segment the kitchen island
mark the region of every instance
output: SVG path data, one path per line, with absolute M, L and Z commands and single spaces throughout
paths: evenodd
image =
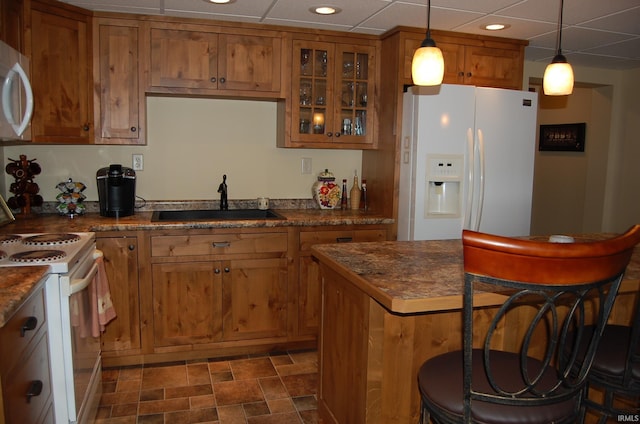
M 355 423 L 406 424 L 418 422 L 420 397 L 417 384 L 417 370 L 425 360 L 439 354 L 462 347 L 462 312 L 463 268 L 461 240 L 364 243 L 316 245 L 311 252 L 320 262 L 323 301 L 319 347 L 319 367 L 318 412 L 324 423 Z M 634 297 L 640 286 L 640 248 L 637 247 L 627 270 L 611 320 L 618 323 L 627 323 Z M 502 303 L 503 297 L 491 292 L 476 297 L 476 304 L 480 307 L 474 320 L 476 326 L 487 323 L 488 311 Z M 612 235 L 581 235 L 578 239 L 603 239 Z

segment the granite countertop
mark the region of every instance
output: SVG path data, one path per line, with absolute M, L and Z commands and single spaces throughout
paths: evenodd
M 260 220 L 225 220 L 170 222 L 151 222 L 152 212 L 148 211 L 137 212 L 131 216 L 120 218 L 103 217 L 96 213 L 89 213 L 72 218 L 53 214 L 36 215 L 25 218 L 19 218 L 15 221 L 5 226 L 0 228 L 0 233 L 74 232 L 129 231 L 163 229 L 197 229 L 220 228 L 267 228 L 299 226 L 367 224 L 392 224 L 394 220 L 378 214 L 362 211 L 338 210 L 300 209 L 273 209 L 286 219 Z
M 333 269 L 390 311 L 403 314 L 458 309 L 462 308 L 463 278 L 462 240 L 445 240 L 443 241 L 397 241 L 316 245 L 312 247 L 313 255 Z M 640 287 L 640 245 L 635 248 L 630 264 L 627 269 L 621 291 L 636 290 Z M 478 306 L 502 303 L 504 297 L 491 293 L 474 298 Z M 583 236 L 588 239 L 602 239 L 612 236 L 612 234 Z
M 49 267 L 45 266 L 25 266 L 23 267 L 11 267 L 3 268 L 0 280 L 0 329 L 4 326 L 22 304 L 37 287 L 38 289 L 38 283 L 47 275 Z

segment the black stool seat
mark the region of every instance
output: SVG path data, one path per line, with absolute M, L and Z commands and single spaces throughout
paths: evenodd
M 462 351 L 454 351 L 434 357 L 423 364 L 419 372 L 419 388 L 424 402 L 430 404 L 431 409 L 438 408 L 458 416 L 461 421 L 463 417 L 463 358 Z M 579 399 L 575 397 L 566 401 L 551 405 L 523 407 L 523 398 L 519 399 L 518 406 L 475 401 L 471 413 L 474 422 L 490 424 L 533 424 L 567 422 L 573 422 Z M 512 371 L 519 368 L 520 359 L 519 355 L 507 352 L 490 350 L 491 362 L 495 364 L 492 374 L 495 381 L 506 390 L 516 390 L 524 385 L 522 376 Z M 483 366 L 483 350 L 473 349 L 473 389 L 483 392 L 494 392 L 489 383 Z M 555 368 L 548 367 L 548 372 L 544 374 L 540 387 L 546 389 L 550 388 L 557 380 Z M 531 358 L 528 363 L 530 375 L 536 375 L 542 367 L 542 362 Z M 437 385 L 428 383 L 438 381 Z
M 626 358 L 632 332 L 632 328 L 628 326 L 616 325 L 606 325 L 599 348 L 597 352 L 592 366 L 590 378 L 597 378 L 622 381 L 626 368 Z M 631 369 L 631 376 L 638 386 L 636 389 L 640 388 L 640 363 L 633 363 Z M 593 331 L 593 327 L 589 328 Z

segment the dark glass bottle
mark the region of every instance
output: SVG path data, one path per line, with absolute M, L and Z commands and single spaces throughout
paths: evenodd
M 362 179 L 361 184 L 361 201 L 360 206 L 364 211 L 368 211 L 367 196 L 367 190 L 366 179 Z
M 343 178 L 342 182 L 342 186 L 341 205 L 341 210 L 345 210 L 349 208 L 348 204 L 347 189 L 347 180 Z

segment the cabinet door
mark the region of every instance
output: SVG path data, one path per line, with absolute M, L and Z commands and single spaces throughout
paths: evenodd
M 490 86 L 502 88 L 520 89 L 521 85 L 522 77 L 523 60 L 519 51 L 505 49 L 471 46 L 465 47 L 465 83 L 480 86 Z
M 328 128 L 334 128 L 332 108 L 333 100 L 333 70 L 330 65 L 334 63 L 334 46 L 330 43 L 303 41 L 293 41 L 292 90 L 291 100 L 292 104 L 292 122 L 291 135 L 292 141 L 298 141 L 304 143 L 322 143 L 331 142 Z
M 32 138 L 34 142 L 46 142 L 72 144 L 89 144 L 92 140 L 92 112 L 90 46 L 91 34 L 88 16 L 55 9 L 33 1 L 31 16 L 31 75 L 34 97 L 34 113 L 32 121 Z
M 286 336 L 287 296 L 287 267 L 286 258 L 270 258 L 224 261 L 223 304 L 224 317 L 223 332 L 224 341 Z
M 141 346 L 140 327 L 138 261 L 138 252 L 137 239 L 133 237 L 109 237 L 96 239 L 97 248 L 103 251 L 105 267 L 109 282 L 111 297 L 116 313 L 116 318 L 107 325 L 101 336 L 101 345 L 103 354 L 108 355 L 139 353 Z
M 217 57 L 218 41 L 218 34 L 210 32 L 172 29 L 151 28 L 151 56 L 150 85 L 154 87 L 200 89 L 216 89 L 218 82 Z
M 219 89 L 276 92 L 280 92 L 281 70 L 281 39 L 274 37 L 266 37 L 243 35 L 221 34 L 219 38 L 218 71 Z
M 221 341 L 222 337 L 222 275 L 220 262 L 186 262 L 184 263 L 165 263 L 152 265 L 153 293 L 153 322 L 154 346 L 172 346 L 207 343 Z
M 96 143 L 109 144 L 144 144 L 144 140 L 140 118 L 144 116 L 144 102 L 140 102 L 138 60 L 139 27 L 135 26 L 126 26 L 98 24 L 97 36 L 98 40 L 98 58 L 95 75 L 95 82 L 98 87 L 95 106 L 96 114 Z
M 335 64 L 336 86 L 334 98 L 334 126 L 331 130 L 334 134 L 334 142 L 342 144 L 373 144 L 373 105 L 375 97 L 375 47 L 338 44 L 336 48 L 336 60 Z

